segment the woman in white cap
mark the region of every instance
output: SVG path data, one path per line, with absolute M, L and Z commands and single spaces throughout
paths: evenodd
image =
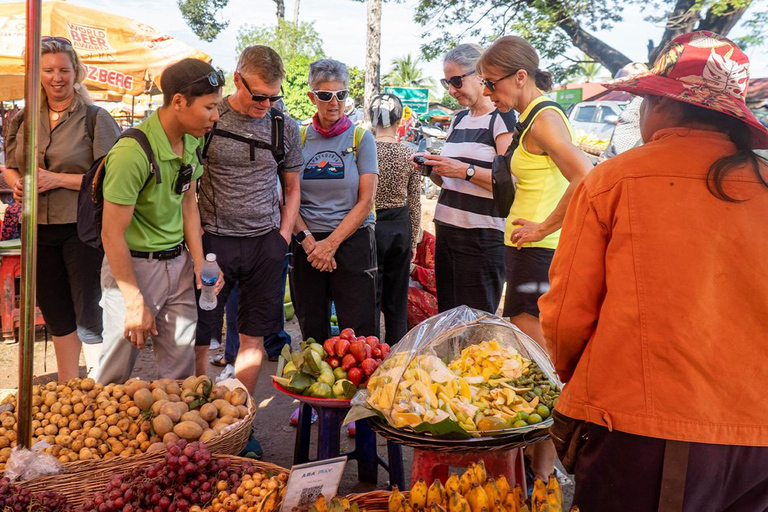
M 376 239 L 378 271 L 377 303 L 385 318 L 385 340 L 390 346 L 396 343 L 407 333 L 407 302 L 410 262 L 415 251 L 421 216 L 420 193 L 420 175 L 409 160 L 415 151 L 397 142 L 396 133 L 403 110 L 402 102 L 395 95 L 385 94 L 374 97 L 371 106 L 371 120 L 375 133 L 379 170 L 379 181 L 376 194 Z
M 568 208 L 559 245 L 551 267 L 551 289 L 540 301 L 542 327 L 558 374 L 566 384 L 556 406 L 552 434 L 565 465 L 576 477 L 574 504 L 585 510 L 657 511 L 755 511 L 768 509 L 768 409 L 765 405 L 765 384 L 768 287 L 768 240 L 763 223 L 768 216 L 768 165 L 753 150 L 768 147 L 768 130 L 758 122 L 745 103 L 750 60 L 732 41 L 707 31 L 679 35 L 661 53 L 652 70 L 605 84 L 610 89 L 624 90 L 644 97 L 639 115 L 643 144 L 597 166 L 579 185 Z

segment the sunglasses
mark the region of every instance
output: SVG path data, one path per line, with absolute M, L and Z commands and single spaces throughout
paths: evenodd
M 72 45 L 71 41 L 66 38 L 58 36 L 43 36 L 40 41 L 44 43 L 49 42 L 56 42 L 70 46 L 72 46 Z
M 216 70 L 194 80 L 183 87 L 182 89 L 190 86 L 196 83 L 207 79 L 209 84 L 213 87 L 223 87 L 225 84 L 225 77 L 223 71 L 219 70 Z
M 515 71 L 496 80 L 481 79 L 481 81 L 484 86 L 487 87 L 490 92 L 493 93 L 497 84 L 501 81 L 512 76 L 516 75 L 517 71 Z
M 461 75 L 453 76 L 447 79 L 440 79 L 440 82 L 445 89 L 449 89 L 449 85 L 453 85 L 454 88 L 459 89 L 463 86 L 463 78 L 471 75 L 476 72 L 473 70 Z
M 259 103 L 261 103 L 267 100 L 271 103 L 275 103 L 283 98 L 283 94 L 278 95 L 274 96 L 263 95 L 261 94 L 257 95 L 252 92 L 250 87 L 246 80 L 242 74 L 239 74 L 240 78 L 247 91 L 251 96 L 252 101 Z M 282 91 L 282 85 L 281 87 L 281 93 Z
M 334 91 L 311 91 L 319 101 L 324 102 L 331 102 L 334 95 L 339 102 L 344 102 L 350 92 L 346 89 L 342 90 Z

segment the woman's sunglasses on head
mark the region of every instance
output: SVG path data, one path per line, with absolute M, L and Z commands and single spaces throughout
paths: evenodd
M 348 95 L 348 89 L 342 89 L 344 90 L 332 91 L 325 91 L 319 90 L 315 91 L 311 91 L 319 101 L 324 102 L 331 102 L 334 95 L 339 102 L 345 101 Z
M 496 80 L 489 80 L 485 78 L 481 80 L 482 84 L 492 93 L 494 92 L 497 84 L 505 79 L 513 76 L 517 74 L 517 70 Z
M 69 45 L 67 46 L 72 46 L 72 44 L 70 40 L 66 38 L 58 36 L 44 36 L 41 38 L 41 42 L 45 43 L 50 42 L 56 42 L 62 44 Z
M 462 75 L 453 76 L 447 79 L 440 79 L 440 82 L 445 89 L 448 89 L 450 84 L 457 89 L 461 88 L 463 84 L 463 78 L 472 75 L 476 71 L 472 70 Z
M 261 94 L 257 95 L 253 93 L 249 85 L 243 75 L 239 74 L 241 80 L 248 93 L 251 94 L 251 98 L 253 102 L 261 103 L 267 100 L 269 100 L 271 104 L 276 102 L 283 98 L 283 94 L 273 96 L 263 95 Z M 282 85 L 281 87 L 281 93 L 282 91 Z

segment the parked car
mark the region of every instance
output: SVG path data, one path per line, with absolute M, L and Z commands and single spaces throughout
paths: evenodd
M 620 115 L 622 111 L 628 102 L 624 101 L 586 101 L 574 104 L 568 109 L 568 116 L 572 126 L 578 137 L 586 136 L 592 139 L 608 141 L 611 136 Z

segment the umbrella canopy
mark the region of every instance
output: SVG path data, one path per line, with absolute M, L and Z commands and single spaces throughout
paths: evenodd
M 206 54 L 141 22 L 102 11 L 81 7 L 66 1 L 47 1 L 42 4 L 41 24 L 42 34 L 65 37 L 70 40 L 87 68 L 87 75 L 84 83 L 89 90 L 107 90 L 136 95 L 143 94 L 154 82 L 158 84 L 161 71 L 170 64 L 189 57 L 211 62 L 211 58 Z M 0 100 L 20 99 L 24 96 L 24 62 L 22 57 L 25 41 L 26 18 L 24 2 L 0 4 L 0 96 Z

